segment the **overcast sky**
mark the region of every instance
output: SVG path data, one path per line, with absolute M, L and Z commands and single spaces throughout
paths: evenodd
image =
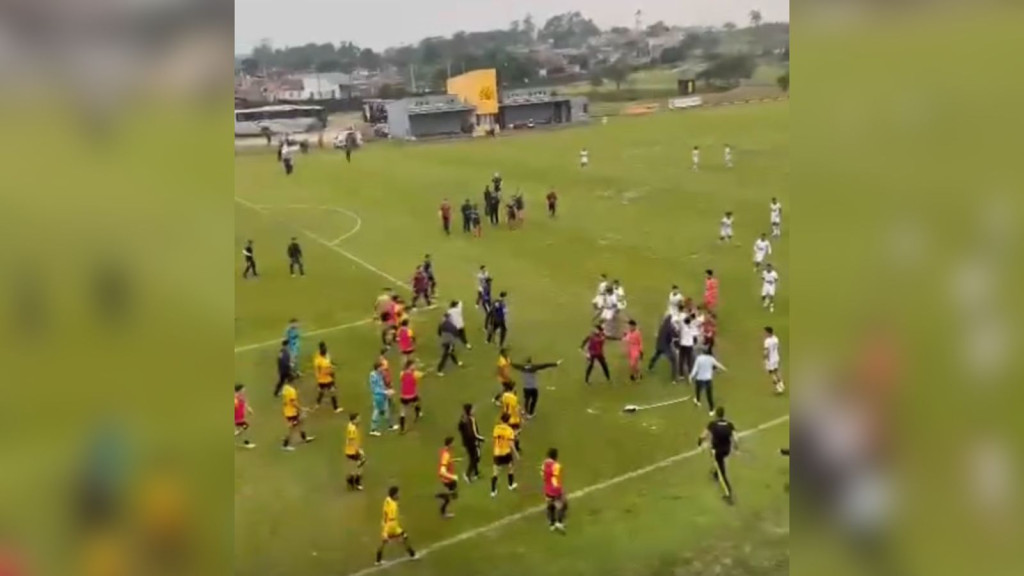
M 634 11 L 642 9 L 644 26 L 662 19 L 669 24 L 692 25 L 720 25 L 727 21 L 746 24 L 750 9 L 760 9 L 765 21 L 789 21 L 789 0 L 636 0 L 630 3 L 611 0 L 235 0 L 235 45 L 237 53 L 246 53 L 266 37 L 277 47 L 315 43 L 349 41 L 378 50 L 403 43 L 414 43 L 425 37 L 451 34 L 460 30 L 475 31 L 506 27 L 510 22 L 531 13 L 538 28 L 552 15 L 577 9 L 603 28 L 617 25 L 632 26 Z

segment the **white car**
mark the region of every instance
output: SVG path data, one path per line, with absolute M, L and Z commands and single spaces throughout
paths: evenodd
M 346 148 L 351 134 L 354 140 L 356 149 L 357 148 L 361 147 L 363 143 L 362 135 L 359 131 L 345 130 L 337 134 L 333 142 L 333 147 L 336 149 L 342 149 Z

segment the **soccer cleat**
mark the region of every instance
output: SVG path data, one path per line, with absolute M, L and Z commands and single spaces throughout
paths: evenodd
M 334 410 L 334 413 L 340 413 L 344 412 L 344 408 L 340 407 L 339 407 Z
M 713 417 L 715 416 L 715 412 L 716 411 L 712 410 L 708 412 L 709 416 Z
M 693 400 L 694 405 L 699 407 L 701 404 L 699 400 L 695 397 Z
M 490 494 L 491 497 L 494 498 L 498 495 L 497 491 L 492 491 Z
M 554 530 L 558 532 L 564 533 L 565 531 L 565 526 L 561 523 L 556 523 L 553 527 Z
M 290 445 L 288 446 L 283 446 L 282 449 L 286 451 L 295 451 L 295 447 Z
M 509 491 L 510 490 L 516 490 L 518 486 L 518 483 L 514 483 L 508 486 Z
M 444 377 L 445 374 L 444 373 L 439 371 L 436 375 L 439 377 Z
M 243 444 L 244 447 L 248 449 L 252 449 L 256 448 L 256 445 L 253 443 L 246 443 L 248 444 Z
M 355 489 L 358 491 L 363 491 L 364 489 L 364 487 L 360 484 L 359 484 L 355 486 Z
M 455 514 L 451 512 L 447 512 L 442 515 L 442 517 L 445 519 L 455 518 Z
M 549 530 L 553 532 L 557 530 L 556 525 L 557 524 L 550 524 L 549 526 Z
M 379 431 L 375 430 L 371 430 L 369 433 L 370 436 L 378 437 L 382 436 L 382 433 Z
M 374 566 L 376 567 L 380 567 L 384 565 L 384 563 L 383 562 L 378 560 L 379 561 L 375 561 Z
M 315 440 L 317 438 L 314 436 L 307 436 L 304 440 L 305 443 L 309 443 Z
M 466 344 L 466 349 L 472 349 L 472 345 L 470 344 Z
M 395 425 L 390 426 L 389 430 L 394 431 L 400 430 L 399 429 L 399 425 L 395 424 Z

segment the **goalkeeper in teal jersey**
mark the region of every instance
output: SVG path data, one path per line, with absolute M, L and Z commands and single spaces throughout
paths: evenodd
M 299 375 L 298 365 L 300 336 L 298 324 L 298 319 L 292 318 L 289 322 L 285 335 L 285 338 L 291 359 L 293 371 L 295 375 Z
M 387 387 L 383 373 L 382 375 L 383 364 L 378 361 L 369 375 L 369 382 L 373 405 L 370 434 L 372 436 L 381 436 L 381 422 L 393 430 L 397 428 L 396 426 L 390 426 L 390 420 L 389 397 L 393 391 Z

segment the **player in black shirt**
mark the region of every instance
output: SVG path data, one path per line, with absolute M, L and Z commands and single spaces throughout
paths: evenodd
M 502 188 L 503 180 L 499 173 L 496 172 L 492 178 L 492 182 L 493 190 L 495 194 L 500 194 Z
M 297 237 L 293 237 L 287 248 L 287 254 L 289 258 L 289 268 L 291 276 L 295 277 L 296 267 L 300 275 L 304 276 L 303 256 L 301 247 L 297 241 Z
M 248 239 L 243 250 L 243 255 L 245 262 L 245 268 L 243 274 L 243 278 L 248 278 L 250 273 L 251 273 L 253 277 L 258 277 L 258 274 L 254 257 L 253 241 Z
M 460 211 L 462 216 L 463 230 L 464 233 L 469 233 L 471 230 L 471 223 L 470 219 L 472 210 L 472 205 L 467 198 L 464 203 L 460 207 Z
M 466 473 L 463 475 L 467 482 L 472 482 L 480 477 L 479 465 L 481 458 L 481 452 L 480 448 L 485 439 L 480 433 L 477 424 L 472 404 L 463 404 L 463 413 L 458 424 L 458 428 L 461 439 L 468 456 L 469 463 Z
M 723 496 L 728 503 L 733 503 L 733 491 L 727 476 L 726 465 L 726 460 L 734 448 L 738 448 L 738 441 L 735 426 L 725 418 L 725 412 L 724 407 L 717 407 L 715 414 L 715 419 L 710 422 L 698 440 L 698 447 L 702 446 L 705 442 L 710 441 L 712 454 L 714 459 L 715 467 L 712 473 L 716 480 L 718 480 L 724 492 Z
M 487 329 L 487 334 L 486 341 L 492 344 L 495 334 L 499 334 L 499 345 L 504 348 L 507 335 L 507 306 L 505 300 L 507 296 L 507 292 L 501 292 L 498 299 L 490 306 L 487 320 L 485 322 Z
M 429 288 L 429 293 L 431 297 L 436 296 L 436 289 L 437 285 L 434 273 L 432 260 L 430 254 L 426 254 L 422 266 L 423 271 L 427 277 Z

